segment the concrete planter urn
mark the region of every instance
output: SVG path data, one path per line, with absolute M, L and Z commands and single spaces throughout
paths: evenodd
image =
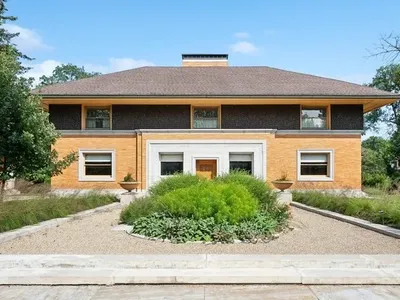
M 294 181 L 282 180 L 275 180 L 271 182 L 274 186 L 276 188 L 283 192 L 284 191 L 290 188 L 294 183 Z
M 140 182 L 134 182 L 136 181 L 128 182 L 122 181 L 120 182 L 119 183 L 119 184 L 121 187 L 129 192 L 130 192 L 135 189 L 137 189 L 140 184 Z

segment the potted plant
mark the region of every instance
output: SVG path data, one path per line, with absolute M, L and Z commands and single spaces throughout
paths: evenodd
M 139 187 L 140 182 L 137 181 L 133 178 L 131 173 L 127 173 L 127 174 L 123 179 L 120 183 L 119 181 L 119 183 L 121 187 L 129 192 L 130 192 L 134 189 L 137 189 L 138 185 Z
M 294 181 L 289 180 L 288 177 L 287 172 L 283 172 L 280 178 L 277 179 L 272 181 L 273 186 L 283 192 L 284 191 L 287 189 L 288 189 L 293 185 Z

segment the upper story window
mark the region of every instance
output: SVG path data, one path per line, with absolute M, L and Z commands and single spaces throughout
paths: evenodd
M 219 108 L 217 107 L 195 107 L 193 110 L 193 128 L 196 129 L 215 129 L 219 128 Z
M 327 110 L 325 107 L 313 108 L 303 107 L 301 113 L 302 120 L 301 121 L 301 128 L 304 129 L 327 129 Z
M 98 107 L 94 108 L 90 107 L 87 107 L 86 112 L 86 129 L 110 129 L 110 108 L 106 107 Z

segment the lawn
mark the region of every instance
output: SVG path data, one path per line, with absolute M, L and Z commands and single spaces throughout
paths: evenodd
M 116 201 L 116 197 L 111 195 L 88 194 L 83 196 L 77 196 L 77 195 L 62 197 L 52 196 L 48 198 L 29 200 L 8 201 L 0 203 L 0 232 L 3 232 L 29 225 L 36 224 L 43 221 L 56 218 L 65 217 L 71 214 L 105 205 L 110 204 Z
M 400 229 L 400 195 L 391 195 L 375 189 L 367 190 L 365 191 L 369 194 L 369 198 L 354 198 L 343 196 L 324 194 L 317 192 L 293 192 L 293 200 L 307 205 L 359 218 L 375 223 L 389 226 Z
M 175 243 L 182 243 L 194 241 L 233 243 L 236 239 L 248 242 L 266 241 L 272 238 L 274 234 L 287 227 L 289 216 L 288 208 L 277 204 L 275 195 L 263 179 L 257 178 L 242 172 L 230 172 L 232 173 L 216 177 L 212 180 L 206 180 L 195 175 L 185 174 L 175 175 L 163 179 L 157 184 L 151 187 L 149 191 L 149 196 L 131 203 L 121 214 L 121 221 L 133 226 L 133 233 L 155 238 L 171 241 Z

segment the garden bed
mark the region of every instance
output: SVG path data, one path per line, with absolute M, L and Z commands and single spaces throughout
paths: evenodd
M 3 232 L 23 227 L 24 226 L 36 224 L 47 220 L 65 217 L 71 214 L 109 204 L 117 201 L 116 197 L 111 195 L 87 194 L 89 195 L 77 196 L 78 195 L 64 197 L 50 196 L 49 198 L 28 200 L 13 201 L 0 203 L 0 232 Z
M 375 195 L 369 198 L 354 198 L 350 197 L 326 194 L 315 192 L 293 192 L 293 201 L 318 208 L 335 212 L 369 221 L 373 223 L 380 224 L 400 229 L 400 195 Z
M 133 226 L 132 233 L 138 235 L 161 240 L 168 240 L 174 243 L 199 242 L 213 242 L 232 243 L 236 240 L 251 242 L 269 241 L 279 232 L 288 227 L 289 212 L 287 206 L 281 206 L 277 204 L 275 195 L 264 181 L 241 172 L 234 172 L 208 181 L 194 175 L 176 175 L 163 179 L 149 190 L 149 196 L 131 203 L 122 213 L 121 218 L 122 222 Z

